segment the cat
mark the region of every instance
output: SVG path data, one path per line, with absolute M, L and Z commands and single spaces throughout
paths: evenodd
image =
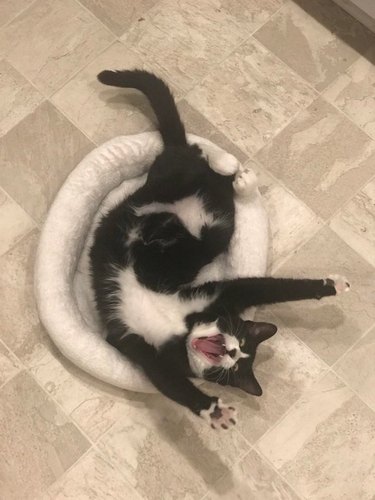
M 95 232 L 90 254 L 91 275 L 97 309 L 107 333 L 107 341 L 141 369 L 161 393 L 205 419 L 214 428 L 228 428 L 236 423 L 236 410 L 216 397 L 207 395 L 189 379 L 198 378 L 234 386 L 254 395 L 262 395 L 262 390 L 253 372 L 252 367 L 258 345 L 275 334 L 278 328 L 270 323 L 241 320 L 240 314 L 250 306 L 331 296 L 350 288 L 345 278 L 337 276 L 321 279 L 240 278 L 194 285 L 194 280 L 201 269 L 227 250 L 234 231 L 234 186 L 243 193 L 246 189 L 246 175 L 222 175 L 212 169 L 198 146 L 188 144 L 184 128 L 172 95 L 166 84 L 152 73 L 140 70 L 106 71 L 98 75 L 99 81 L 106 85 L 141 90 L 149 100 L 157 118 L 164 148 L 151 166 L 145 184 L 102 217 Z

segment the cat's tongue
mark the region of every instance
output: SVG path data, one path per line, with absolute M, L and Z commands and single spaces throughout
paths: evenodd
M 207 337 L 203 337 L 194 339 L 192 343 L 194 349 L 198 350 L 211 360 L 214 361 L 220 361 L 220 357 L 227 353 L 226 352 L 225 341 L 223 335 L 219 334 L 213 336 Z

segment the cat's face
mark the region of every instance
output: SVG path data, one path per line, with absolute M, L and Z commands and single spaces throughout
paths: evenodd
M 210 323 L 202 323 L 194 326 L 187 338 L 187 348 L 189 363 L 192 370 L 196 375 L 207 380 L 237 387 L 253 395 L 262 395 L 262 390 L 254 375 L 252 367 L 258 345 L 272 336 L 276 333 L 277 328 L 274 324 L 260 322 L 244 321 L 239 318 L 227 317 L 221 317 Z

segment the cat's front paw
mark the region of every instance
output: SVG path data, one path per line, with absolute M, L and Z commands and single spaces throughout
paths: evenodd
M 226 429 L 236 424 L 236 420 L 237 414 L 236 409 L 232 407 L 224 404 L 219 398 L 218 400 L 213 402 L 209 408 L 200 412 L 200 416 L 206 420 L 210 424 L 212 428 L 217 429 L 221 428 Z
M 339 294 L 344 292 L 348 292 L 350 289 L 350 285 L 347 279 L 344 277 L 340 275 L 335 274 L 333 275 L 329 275 L 328 279 L 326 279 L 326 285 L 332 286 L 336 289 L 336 294 Z
M 233 183 L 234 189 L 238 197 L 247 197 L 251 195 L 257 187 L 258 184 L 256 175 L 252 169 L 248 169 L 246 170 L 240 170 L 236 175 L 236 177 Z

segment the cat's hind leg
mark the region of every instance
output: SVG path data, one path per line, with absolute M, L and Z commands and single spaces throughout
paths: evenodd
M 250 169 L 240 169 L 237 173 L 234 181 L 233 182 L 233 187 L 237 196 L 241 198 L 246 198 L 251 197 L 258 185 L 257 177 L 254 171 Z

